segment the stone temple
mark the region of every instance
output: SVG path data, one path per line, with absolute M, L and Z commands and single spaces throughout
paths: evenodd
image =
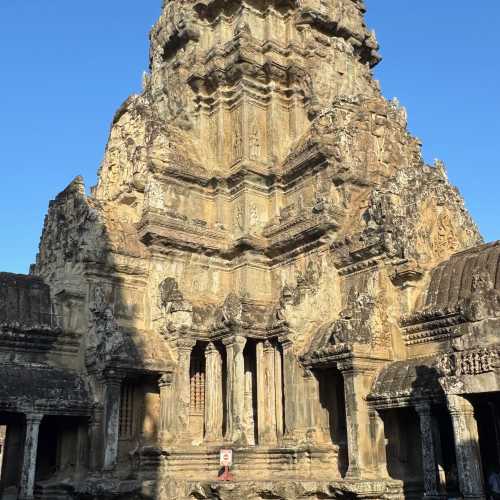
M 408 133 L 405 108 L 383 98 L 371 70 L 380 61 L 376 36 L 365 27 L 363 0 L 168 0 L 151 32 L 150 69 L 140 94 L 131 96 L 116 113 L 96 185 L 88 196 L 79 176 L 49 204 L 37 258 L 29 275 L 0 274 L 0 373 L 1 499 L 297 500 L 346 499 L 486 498 L 486 479 L 500 461 L 500 243 L 484 244 L 456 189 L 448 183 L 444 163 L 424 164 L 419 140 Z M 218 481 L 220 449 L 234 450 L 233 481 Z

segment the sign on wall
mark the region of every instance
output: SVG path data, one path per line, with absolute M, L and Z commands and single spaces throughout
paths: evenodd
M 229 467 L 233 465 L 233 450 L 229 449 L 221 449 L 220 452 L 220 465 L 224 467 Z

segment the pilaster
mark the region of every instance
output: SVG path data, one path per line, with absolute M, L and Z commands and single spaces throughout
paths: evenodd
M 358 364 L 351 361 L 344 366 L 340 367 L 343 376 L 345 397 L 348 450 L 348 455 L 349 465 L 347 475 L 348 478 L 356 479 L 365 478 L 370 475 L 372 471 L 371 462 L 371 451 L 370 443 L 366 442 L 366 432 L 370 424 L 369 411 L 366 398 L 371 388 L 371 384 L 373 377 L 373 370 Z
M 284 440 L 292 442 L 296 440 L 298 432 L 298 414 L 297 410 L 298 400 L 296 387 L 297 381 L 297 375 L 296 362 L 292 347 L 292 342 L 285 336 L 280 339 L 283 351 L 283 376 L 284 398 Z
M 264 445 L 276 445 L 277 441 L 276 410 L 276 393 L 275 370 L 275 354 L 273 345 L 267 340 L 257 345 L 257 359 L 258 423 L 258 428 L 259 444 Z
M 305 391 L 304 395 L 305 399 L 305 424 L 307 431 L 307 438 L 310 443 L 317 443 L 321 433 L 317 423 L 317 413 L 316 402 L 319 397 L 318 382 L 311 369 L 306 369 L 303 375 L 303 380 Z
M 32 500 L 34 497 L 34 488 L 38 442 L 39 429 L 43 416 L 44 415 L 36 413 L 37 414 L 26 414 L 26 427 L 24 447 L 22 468 L 21 473 L 19 500 Z
M 161 375 L 158 381 L 158 384 L 160 392 L 160 419 L 159 440 L 161 446 L 166 446 L 172 443 L 175 437 L 174 428 L 174 413 L 173 382 L 174 378 L 172 373 L 168 372 Z
M 222 361 L 220 353 L 213 343 L 209 343 L 205 351 L 206 365 L 205 403 L 205 441 L 208 443 L 217 443 L 222 441 L 223 404 L 222 395 Z
M 122 373 L 118 371 L 110 369 L 103 373 L 104 399 L 104 460 L 103 462 L 104 470 L 113 470 L 117 463 L 118 454 L 119 432 L 121 397 L 121 385 L 124 377 Z
M 244 359 L 243 352 L 246 342 L 246 338 L 238 334 L 223 340 L 226 347 L 228 379 L 227 388 L 227 405 L 228 411 L 226 440 L 235 443 L 241 442 L 244 438 L 243 427 L 243 419 L 245 407 L 244 397 L 245 389 L 245 382 Z
M 173 431 L 177 442 L 188 442 L 190 438 L 189 416 L 190 412 L 190 397 L 191 385 L 190 374 L 191 356 L 192 350 L 196 343 L 194 339 L 179 339 L 177 342 L 178 362 L 176 382 L 177 410 L 177 416 L 175 424 L 173 426 Z
M 279 441 L 283 438 L 284 430 L 283 405 L 283 364 L 282 355 L 278 346 L 276 346 L 274 350 L 274 364 L 275 374 L 274 378 L 275 386 L 275 409 L 276 427 L 277 441 Z
M 427 498 L 441 498 L 440 489 L 437 458 L 435 436 L 433 430 L 432 415 L 431 408 L 429 403 L 419 403 L 415 408 L 419 416 L 422 447 L 422 460 L 424 479 L 424 496 Z
M 474 416 L 474 409 L 472 403 L 462 396 L 447 394 L 447 403 L 453 425 L 456 455 L 460 489 L 464 499 L 468 499 L 481 500 L 485 499 L 481 458 L 480 453 L 477 423 Z
M 103 434 L 103 412 L 101 408 L 96 408 L 92 416 L 89 420 L 89 440 L 90 444 L 89 459 L 89 467 L 92 472 L 95 472 L 101 469 L 103 465 L 103 447 L 104 443 L 102 438 Z

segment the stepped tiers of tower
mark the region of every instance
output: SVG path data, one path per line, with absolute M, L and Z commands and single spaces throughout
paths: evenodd
M 424 164 L 420 141 L 408 133 L 406 110 L 396 101 L 383 98 L 371 70 L 380 60 L 375 35 L 365 27 L 363 0 L 168 0 L 151 32 L 150 70 L 140 94 L 129 97 L 115 115 L 97 183 L 89 196 L 79 176 L 49 204 L 37 258 L 29 276 L 0 273 L 0 418 L 1 452 L 0 497 L 4 499 L 163 500 L 315 500 L 333 498 L 383 500 L 458 498 L 484 500 L 487 494 L 487 479 L 500 460 L 500 243 L 484 243 L 457 190 L 449 184 L 443 163 Z M 233 450 L 232 481 L 218 481 L 220 450 Z

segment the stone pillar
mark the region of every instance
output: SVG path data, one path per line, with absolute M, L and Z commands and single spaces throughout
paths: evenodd
M 239 442 L 244 438 L 243 433 L 243 422 L 245 407 L 244 397 L 245 393 L 245 372 L 243 350 L 246 343 L 246 337 L 236 335 L 223 340 L 226 346 L 227 358 L 227 375 L 228 379 L 227 384 L 227 430 L 226 439 L 232 442 Z
M 122 374 L 113 370 L 109 370 L 104 375 L 103 383 L 104 389 L 103 395 L 104 399 L 104 470 L 113 470 L 116 465 L 118 456 L 119 430 L 121 398 L 121 387 L 123 378 Z
M 347 475 L 348 478 L 359 479 L 369 475 L 371 467 L 371 450 L 368 442 L 363 440 L 369 427 L 370 422 L 369 417 L 369 413 L 366 399 L 371 387 L 373 371 L 364 369 L 350 364 L 342 370 L 344 382 L 346 413 L 348 455 L 349 465 Z
M 435 498 L 439 497 L 439 483 L 438 466 L 436 450 L 435 436 L 433 430 L 432 415 L 429 403 L 420 403 L 415 408 L 419 416 L 422 447 L 422 459 L 424 479 L 424 496 L 428 498 Z
M 295 443 L 299 437 L 299 404 L 297 390 L 297 386 L 299 374 L 297 364 L 292 348 L 292 342 L 286 337 L 281 339 L 281 343 L 283 350 L 283 378 L 284 400 L 284 439 L 286 442 Z
M 284 430 L 283 411 L 283 398 L 282 357 L 281 353 L 278 347 L 275 347 L 274 352 L 274 366 L 275 374 L 274 378 L 275 384 L 275 408 L 276 428 L 277 440 L 280 441 L 283 437 Z
M 268 440 L 266 444 L 276 445 L 277 441 L 276 424 L 276 393 L 275 370 L 275 348 L 268 340 L 264 344 L 264 385 L 267 389 L 267 398 L 265 398 L 266 417 L 269 430 Z
M 161 375 L 158 381 L 158 384 L 160 392 L 160 407 L 159 430 L 159 441 L 161 447 L 169 445 L 173 442 L 175 435 L 173 425 L 174 427 L 174 418 L 173 379 L 173 374 L 169 372 Z
M 460 489 L 464 499 L 485 499 L 481 459 L 479 445 L 477 423 L 474 416 L 474 410 L 472 405 L 468 400 L 461 396 L 455 395 L 447 395 L 447 403 L 453 425 L 456 454 Z
M 19 493 L 19 500 L 32 500 L 34 497 L 34 488 L 36 467 L 36 463 L 38 443 L 39 429 L 43 416 L 42 414 L 26 414 L 26 428 L 24 446 L 23 459 L 20 482 Z
M 258 445 L 265 445 L 269 440 L 269 429 L 267 419 L 267 411 L 266 398 L 269 393 L 269 387 L 266 388 L 265 379 L 264 342 L 258 342 L 256 346 L 256 358 L 257 392 L 257 425 Z
M 305 411 L 305 424 L 307 431 L 307 440 L 311 443 L 317 443 L 323 439 L 323 430 L 319 424 L 320 419 L 317 413 L 318 409 L 316 405 L 319 400 L 319 391 L 318 382 L 311 369 L 306 369 L 303 375 L 303 380 L 305 391 L 304 395 Z
M 104 452 L 103 448 L 104 444 L 102 439 L 103 433 L 103 426 L 102 428 L 103 416 L 101 409 L 97 410 L 94 410 L 94 414 L 90 417 L 88 430 L 89 434 L 90 449 L 89 454 L 89 467 L 91 471 L 95 472 L 101 469 L 103 465 L 102 456 L 103 458 Z
M 82 421 L 78 424 L 76 444 L 77 448 L 76 453 L 76 471 L 79 476 L 85 475 L 89 465 L 89 423 L 86 421 Z
M 274 348 L 270 342 L 266 341 L 257 345 L 257 389 L 258 411 L 258 430 L 259 444 L 264 445 L 276 445 L 277 441 L 276 428 L 276 394 L 275 371 L 275 355 Z
M 205 351 L 206 367 L 205 400 L 205 441 L 209 443 L 217 443 L 222 441 L 223 406 L 222 393 L 222 360 L 219 352 L 213 343 L 209 343 Z
M 387 466 L 386 440 L 384 423 L 378 411 L 374 409 L 370 409 L 369 412 L 372 455 L 372 467 L 377 477 L 382 479 L 389 478 Z
M 176 382 L 177 412 L 177 420 L 173 427 L 176 432 L 178 441 L 184 443 L 189 442 L 191 438 L 189 423 L 191 395 L 191 383 L 190 376 L 191 356 L 192 350 L 196 343 L 194 339 L 179 339 L 177 342 L 178 358 L 178 364 Z

